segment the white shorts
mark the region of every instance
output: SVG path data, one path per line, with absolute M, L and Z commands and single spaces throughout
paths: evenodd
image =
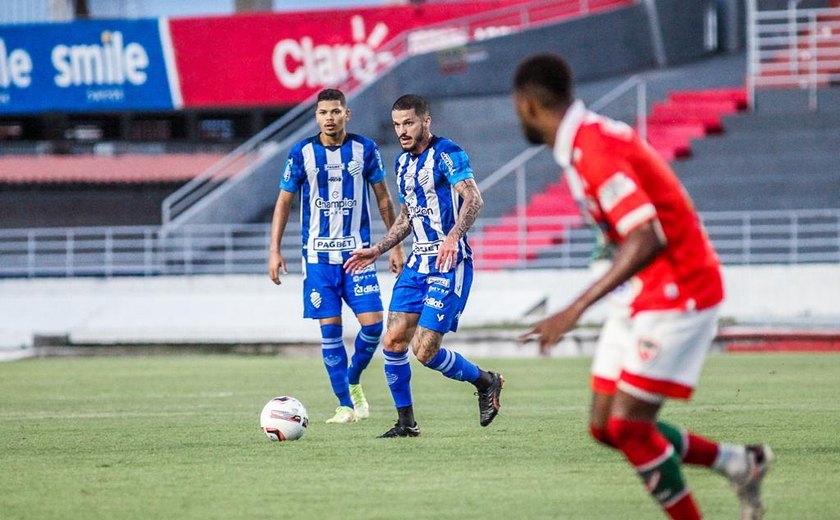
M 631 317 L 626 306 L 616 306 L 602 328 L 592 366 L 592 389 L 597 392 L 611 394 L 618 389 L 645 401 L 657 403 L 666 398 L 689 399 L 697 383 L 706 357 L 716 332 L 719 309 L 719 305 L 699 311 L 642 311 Z

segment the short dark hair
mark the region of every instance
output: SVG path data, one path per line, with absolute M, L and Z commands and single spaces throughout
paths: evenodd
M 540 54 L 528 58 L 519 65 L 515 74 L 513 84 L 515 91 L 533 94 L 546 108 L 560 108 L 570 105 L 573 100 L 573 77 L 570 67 L 564 59 L 554 54 Z
M 397 99 L 392 106 L 392 111 L 397 110 L 407 110 L 414 109 L 416 115 L 423 117 L 430 114 L 430 109 L 428 101 L 421 96 L 414 94 L 405 94 Z
M 322 101 L 339 101 L 343 107 L 346 107 L 346 99 L 344 94 L 340 90 L 334 89 L 324 89 L 318 93 L 316 105 Z

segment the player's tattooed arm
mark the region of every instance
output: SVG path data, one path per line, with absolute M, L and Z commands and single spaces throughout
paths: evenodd
M 408 217 L 406 206 L 403 204 L 399 215 L 382 240 L 374 246 L 366 248 L 354 250 L 349 258 L 344 264 L 345 271 L 351 273 L 360 271 L 370 265 L 374 263 L 379 256 L 404 240 L 411 231 L 411 227 Z
M 476 220 L 478 215 L 484 204 L 483 199 L 475 182 L 474 179 L 466 179 L 455 184 L 454 188 L 463 199 L 463 203 L 454 226 L 450 233 L 457 241 L 464 237 Z
M 382 254 L 403 241 L 411 233 L 411 228 L 406 205 L 402 204 L 398 215 L 395 222 L 390 227 L 384 238 L 372 247 L 377 256 Z
M 396 219 L 396 213 L 394 205 L 389 192 L 388 186 L 385 180 L 372 184 L 374 193 L 377 199 L 378 208 L 387 229 L 392 227 Z M 389 268 L 391 272 L 398 274 L 401 272 L 406 262 L 405 253 L 401 245 L 391 249 L 389 260 Z
M 463 238 L 474 223 L 483 205 L 483 200 L 474 179 L 466 179 L 455 184 L 454 187 L 461 197 L 463 201 L 454 225 L 439 248 L 435 266 L 442 272 L 447 272 L 456 264 L 458 252 L 458 243 Z

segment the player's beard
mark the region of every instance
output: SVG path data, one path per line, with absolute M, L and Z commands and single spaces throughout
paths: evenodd
M 403 144 L 402 140 L 400 140 L 400 145 L 404 152 L 415 154 L 419 154 L 422 150 L 421 149 L 422 144 L 424 141 L 427 132 L 425 127 L 422 127 L 420 133 L 416 136 L 408 135 L 412 138 L 408 145 Z
M 521 124 L 522 130 L 526 140 L 532 144 L 538 145 L 545 144 L 541 132 L 534 126 L 522 120 Z

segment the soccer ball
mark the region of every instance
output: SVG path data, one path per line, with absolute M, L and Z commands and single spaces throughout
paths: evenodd
M 260 416 L 260 425 L 262 430 L 271 441 L 290 441 L 299 439 L 305 432 L 308 425 L 308 417 L 307 412 L 303 404 L 295 398 L 287 396 L 281 396 L 271 399 L 264 407 Z

